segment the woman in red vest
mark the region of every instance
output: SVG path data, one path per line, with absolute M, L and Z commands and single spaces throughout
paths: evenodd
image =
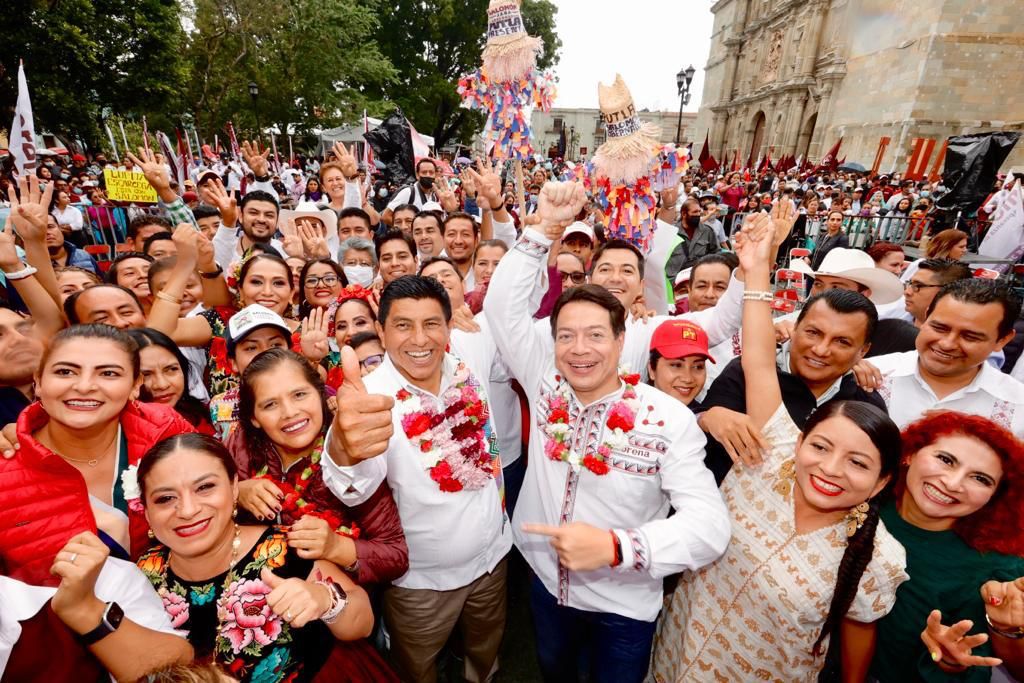
M 37 401 L 22 411 L 17 424 L 18 452 L 12 459 L 0 459 L 0 486 L 5 493 L 0 500 L 0 518 L 12 522 L 0 526 L 0 559 L 8 575 L 34 585 L 56 585 L 50 571 L 54 556 L 73 535 L 86 531 L 96 533 L 110 549 L 111 556 L 135 560 L 150 544 L 135 475 L 139 459 L 155 444 L 168 436 L 194 431 L 191 425 L 169 406 L 134 402 L 141 384 L 139 352 L 136 343 L 121 330 L 100 324 L 74 326 L 58 333 L 41 362 L 35 379 Z

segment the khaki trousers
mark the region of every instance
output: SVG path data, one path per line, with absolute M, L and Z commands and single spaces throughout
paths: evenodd
M 507 606 L 506 580 L 507 576 L 507 557 L 498 563 L 492 572 L 483 575 L 465 587 L 446 591 L 411 589 L 391 586 L 383 594 L 383 616 L 391 637 L 391 649 L 397 660 L 402 678 L 417 683 L 435 683 L 437 679 L 436 659 L 455 627 L 459 627 L 465 655 L 464 678 L 472 683 L 483 683 L 491 678 L 497 670 L 497 657 L 504 630 Z

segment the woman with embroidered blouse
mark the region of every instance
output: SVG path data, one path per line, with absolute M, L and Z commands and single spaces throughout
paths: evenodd
M 146 517 L 159 544 L 139 559 L 137 563 L 157 591 L 174 627 L 186 631 L 199 661 L 214 659 L 228 674 L 242 681 L 309 681 L 318 673 L 330 652 L 333 639 L 350 640 L 365 638 L 371 631 L 373 619 L 367 594 L 333 563 L 301 557 L 288 543 L 286 531 L 279 526 L 241 525 L 235 521 L 238 493 L 237 470 L 233 459 L 221 443 L 206 435 L 192 434 L 166 439 L 145 455 L 137 475 Z
M 897 586 L 906 580 L 904 551 L 879 521 L 877 501 L 897 471 L 900 444 L 898 428 L 886 415 L 871 405 L 848 401 L 827 403 L 811 416 L 802 435 L 785 410 L 776 373 L 769 270 L 773 252 L 773 227 L 784 235 L 792 221 L 790 202 L 779 202 L 770 221 L 764 213 L 749 218 L 737 240 L 737 252 L 747 276 L 743 323 L 745 334 L 742 362 L 746 379 L 748 412 L 753 422 L 762 428 L 768 447 L 763 463 L 757 468 L 733 468 L 721 488 L 732 518 L 733 538 L 724 556 L 713 564 L 684 576 L 670 599 L 656 644 L 652 670 L 657 681 L 754 680 L 814 681 L 827 663 L 848 681 L 863 680 L 870 655 L 858 633 L 861 625 L 884 616 L 892 607 Z M 841 662 L 836 642 L 841 636 L 845 645 Z

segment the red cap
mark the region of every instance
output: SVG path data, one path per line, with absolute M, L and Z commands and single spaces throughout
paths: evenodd
M 678 319 L 664 322 L 655 330 L 651 338 L 650 349 L 658 351 L 663 358 L 676 359 L 694 355 L 700 355 L 715 364 L 714 358 L 709 354 L 709 343 L 707 334 L 700 326 L 685 320 Z
M 71 157 L 73 161 L 82 161 L 82 162 L 86 161 L 86 157 L 80 154 L 75 154 Z

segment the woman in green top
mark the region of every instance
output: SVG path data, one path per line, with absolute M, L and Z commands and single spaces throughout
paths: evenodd
M 992 667 L 1003 663 L 1014 677 L 1024 677 L 1024 556 L 1024 445 L 1004 428 L 983 417 L 944 411 L 931 413 L 906 428 L 903 435 L 904 460 L 897 498 L 881 508 L 881 517 L 891 534 L 906 547 L 908 580 L 898 588 L 894 609 L 877 623 L 877 645 L 870 674 L 882 683 L 920 681 L 990 681 Z

